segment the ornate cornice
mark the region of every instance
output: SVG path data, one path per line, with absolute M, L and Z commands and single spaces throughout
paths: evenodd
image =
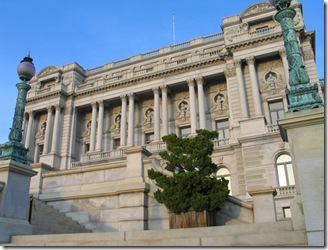
M 207 65 L 215 64 L 219 62 L 225 62 L 226 61 L 221 58 L 215 57 L 217 58 L 212 58 L 209 60 L 198 61 L 193 63 L 191 63 L 178 67 L 150 73 L 149 74 L 129 79 L 125 79 L 119 80 L 117 82 L 109 84 L 88 89 L 74 93 L 74 96 L 78 97 L 91 94 L 92 93 L 102 92 L 110 89 L 132 85 L 135 85 L 136 83 L 146 81 L 152 79 L 156 79 L 175 74 L 179 72 L 187 71 L 191 70 L 195 70 L 195 68 L 199 68 L 209 66 Z
M 255 14 L 268 10 L 274 10 L 273 5 L 272 7 L 270 3 L 261 2 L 263 3 L 258 3 L 254 4 L 247 8 L 242 12 L 240 16 L 242 18 L 251 15 Z
M 51 98 L 64 96 L 65 97 L 71 96 L 74 94 L 69 94 L 63 91 L 63 90 L 60 90 L 52 92 L 42 95 L 40 95 L 36 97 L 32 97 L 27 99 L 26 102 L 26 103 L 30 103 L 39 102 L 39 101 Z

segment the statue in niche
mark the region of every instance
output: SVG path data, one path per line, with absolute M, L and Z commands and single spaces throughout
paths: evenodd
M 36 139 L 39 141 L 43 141 L 45 136 L 45 134 L 47 123 L 48 122 L 44 121 L 41 124 L 41 125 L 36 135 Z
M 275 85 L 276 81 L 277 81 L 277 77 L 275 73 L 271 72 L 269 72 L 266 77 L 266 79 L 267 83 L 271 86 Z
M 120 129 L 121 123 L 121 115 L 120 114 L 116 116 L 115 121 L 115 129 Z
M 149 124 L 150 127 L 153 123 L 154 117 L 154 109 L 150 107 L 150 108 L 147 109 L 144 114 L 144 118 L 142 124 Z
M 274 72 L 270 70 L 270 71 L 267 72 L 262 79 L 262 90 L 265 91 L 271 91 L 272 94 L 275 94 L 277 88 L 282 88 L 284 84 L 283 84 L 281 75 L 279 76 Z
M 176 108 L 175 117 L 180 118 L 184 121 L 187 116 L 189 116 L 189 103 L 183 100 L 184 101 L 182 101 L 178 104 Z
M 214 99 L 214 103 L 211 108 L 212 111 L 217 110 L 221 111 L 222 113 L 223 109 L 223 106 L 226 100 L 226 98 L 224 94 L 220 93 L 217 93 L 219 94 L 215 95 Z
M 88 120 L 86 123 L 85 130 L 83 134 L 83 136 L 90 136 L 91 132 L 91 120 Z

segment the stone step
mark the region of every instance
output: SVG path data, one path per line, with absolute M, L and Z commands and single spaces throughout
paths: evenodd
M 292 231 L 290 221 L 243 225 L 220 226 L 203 228 L 197 228 L 181 229 L 120 232 L 86 233 L 71 234 L 49 235 L 13 236 L 11 240 L 11 244 L 6 244 L 9 246 L 301 246 L 307 245 L 307 237 L 305 231 Z
M 93 232 L 90 230 L 85 228 L 85 226 L 80 224 L 51 206 L 33 197 L 33 203 L 31 209 L 32 214 L 31 219 L 31 223 L 33 230 L 33 234 L 43 234 L 41 235 L 50 234 L 76 233 Z

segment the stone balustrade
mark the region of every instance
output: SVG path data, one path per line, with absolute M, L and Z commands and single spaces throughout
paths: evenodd
M 289 186 L 277 187 L 276 189 L 278 197 L 279 196 L 294 195 L 298 194 L 296 192 L 296 190 L 295 185 L 291 185 L 293 186 Z
M 160 142 L 152 144 L 145 145 L 144 148 L 148 150 L 148 151 L 153 153 L 158 152 L 164 150 L 166 150 L 166 143 L 162 141 L 160 141 Z
M 87 73 L 93 73 L 101 71 L 110 67 L 114 67 L 131 62 L 136 61 L 136 59 L 153 57 L 154 56 L 168 52 L 177 50 L 194 45 L 200 43 L 211 41 L 211 40 L 223 38 L 223 32 L 219 32 L 221 33 L 217 33 L 188 41 L 173 45 L 156 50 L 144 53 L 140 55 L 135 56 L 117 61 L 115 61 L 109 65 L 104 65 L 89 69 L 86 70 Z
M 122 149 L 109 150 L 111 151 L 97 152 L 88 153 L 81 155 L 81 157 L 80 162 L 73 162 L 71 167 L 74 168 L 79 167 L 81 162 L 91 162 L 98 161 L 106 159 L 114 159 L 112 160 L 123 158 L 121 157 L 126 157 L 125 148 L 120 148 Z M 157 153 L 161 151 L 166 150 L 166 143 L 162 141 L 159 141 L 159 142 L 148 144 L 142 147 L 152 153 Z M 214 147 L 215 149 L 226 146 L 230 144 L 230 139 L 228 138 L 226 139 L 219 139 L 213 140 Z
M 268 124 L 270 125 L 266 125 L 267 134 L 268 133 L 273 133 L 281 131 L 279 129 L 279 128 L 278 124 Z

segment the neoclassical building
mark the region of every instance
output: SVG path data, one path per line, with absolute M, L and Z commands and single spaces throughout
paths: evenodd
M 168 211 L 152 198 L 156 187 L 147 177 L 147 169 L 152 167 L 165 172 L 165 164 L 159 159 L 158 152 L 166 148 L 161 138 L 171 132 L 183 137 L 194 136 L 197 129 L 218 130 L 219 136 L 214 142 L 213 160 L 220 168 L 217 175 L 230 179 L 230 196 L 251 209 L 253 201 L 249 191 L 261 187 L 273 187 L 277 192 L 275 199 L 277 221 L 290 217 L 290 203 L 296 191 L 289 144 L 281 139 L 277 120 L 283 118 L 288 106 L 285 91 L 288 87 L 288 64 L 280 24 L 273 19 L 276 10 L 266 1 L 251 5 L 239 14 L 223 18 L 221 33 L 206 36 L 112 62 L 90 69 L 85 69 L 77 63 L 60 66 L 47 66 L 31 79 L 31 89 L 28 93 L 23 127 L 24 131 L 24 145 L 29 149 L 28 156 L 32 168 L 40 173 L 31 180 L 31 194 L 77 220 L 93 231 L 121 231 L 132 228 L 137 230 L 158 229 L 168 229 Z M 294 0 L 291 7 L 297 12 L 294 22 L 306 69 L 312 83 L 319 83 L 315 60 L 315 32 L 305 30 L 301 3 Z M 253 218 L 240 216 L 235 223 L 252 223 Z

